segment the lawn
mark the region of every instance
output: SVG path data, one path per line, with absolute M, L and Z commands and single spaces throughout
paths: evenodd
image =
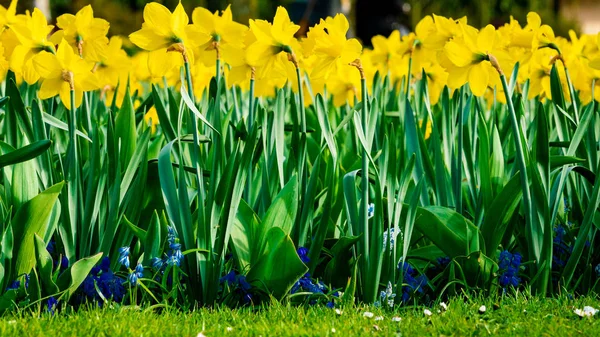
M 184 313 L 169 309 L 163 310 L 125 306 L 81 311 L 76 313 L 43 314 L 41 318 L 29 314 L 5 316 L 0 324 L 1 336 L 181 336 L 197 336 L 201 333 L 206 336 L 336 336 L 378 335 L 385 336 L 481 336 L 491 335 L 504 336 L 574 336 L 578 335 L 593 336 L 600 334 L 600 322 L 596 317 L 581 318 L 574 313 L 574 308 L 582 308 L 586 305 L 598 307 L 598 297 L 586 297 L 572 300 L 566 297 L 550 299 L 520 297 L 516 298 L 506 298 L 495 301 L 480 299 L 463 300 L 458 298 L 451 300 L 445 312 L 439 304 L 428 307 L 405 307 L 391 312 L 373 307 L 356 307 L 340 309 L 341 312 L 321 306 L 307 307 L 295 307 L 277 304 L 259 309 L 231 309 L 227 308 L 205 309 Z M 478 311 L 483 304 L 487 308 L 483 314 Z M 432 312 L 431 316 L 424 315 L 424 308 Z M 365 312 L 373 313 L 372 318 L 365 317 Z M 399 316 L 401 321 L 392 320 Z

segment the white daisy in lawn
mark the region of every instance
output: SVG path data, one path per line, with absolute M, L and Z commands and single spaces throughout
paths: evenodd
M 582 309 L 575 309 L 574 312 L 577 315 L 581 317 L 591 317 L 597 314 L 599 310 L 594 308 L 590 306 L 586 306 Z
M 381 321 L 385 318 L 382 316 L 377 316 L 376 318 L 375 316 L 375 321 Z
M 373 318 L 374 316 L 375 315 L 371 312 L 367 312 L 369 311 L 363 313 L 363 317 L 368 318 Z
M 336 307 L 335 312 L 337 315 L 342 315 L 343 311 L 338 308 L 337 309 Z
M 441 302 L 440 305 L 440 307 L 444 310 L 442 311 L 447 311 L 448 309 L 448 307 L 446 303 L 445 302 Z
M 399 322 L 401 321 L 401 317 L 396 316 L 392 318 L 392 321 L 395 322 Z
M 479 307 L 479 313 L 481 314 L 485 313 L 487 309 L 485 305 L 483 305 Z
M 233 331 L 233 328 L 232 327 L 228 327 L 227 326 L 226 331 L 229 332 Z
M 424 309 L 423 313 L 427 316 L 432 316 L 432 312 L 428 309 Z
M 200 331 L 196 337 L 207 337 L 201 332 Z
M 332 328 L 331 331 L 332 333 L 336 333 L 336 329 L 334 328 Z

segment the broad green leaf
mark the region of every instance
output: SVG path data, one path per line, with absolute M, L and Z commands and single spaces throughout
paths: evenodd
M 290 290 L 295 282 L 308 271 L 308 267 L 303 264 L 298 255 L 295 247 L 290 237 L 279 227 L 273 227 L 267 232 L 264 252 L 259 258 L 256 264 L 252 266 L 247 275 L 248 282 L 269 293 L 279 299 L 285 296 Z
M 43 236 L 54 205 L 65 182 L 61 182 L 49 188 L 21 206 L 13 218 L 12 223 L 20 225 L 13 228 L 14 232 L 15 244 L 13 252 L 16 258 L 14 262 L 15 268 L 15 276 L 23 274 L 29 273 L 35 265 L 35 258 L 34 235 Z
M 89 274 L 92 268 L 99 262 L 102 257 L 103 253 L 97 253 L 99 254 L 81 259 L 73 264 L 59 276 L 56 283 L 60 290 L 64 292 L 59 299 L 60 300 L 68 301 L 70 298 Z

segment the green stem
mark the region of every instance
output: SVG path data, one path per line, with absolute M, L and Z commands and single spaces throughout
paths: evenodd
M 255 80 L 253 77 L 250 79 L 249 98 L 249 107 L 248 111 L 247 124 L 248 134 L 250 135 L 252 132 L 253 123 L 254 119 L 254 98 L 255 84 Z M 252 188 L 253 172 L 252 161 L 250 161 L 250 166 L 248 169 L 247 178 L 247 182 L 245 190 L 245 200 L 252 206 Z
M 298 107 L 300 115 L 301 130 L 300 145 L 300 149 L 298 165 L 299 178 L 301 183 L 301 191 L 306 191 L 307 175 L 307 171 L 305 170 L 306 154 L 306 117 L 304 105 L 304 98 L 302 80 L 301 72 L 299 67 L 296 67 L 296 71 L 298 88 L 298 92 L 299 98 Z M 300 195 L 300 200 L 303 200 L 302 195 Z M 303 207 L 302 203 L 298 204 Z
M 191 124 L 189 128 L 189 132 L 191 132 L 193 136 L 193 146 L 191 154 L 192 163 L 192 167 L 196 170 L 197 185 L 200 195 L 200 200 L 205 200 L 205 192 L 202 186 L 202 174 L 200 170 L 199 159 L 199 149 L 200 145 L 198 136 L 197 123 L 196 117 L 191 109 L 189 109 L 190 117 Z M 193 90 L 193 86 L 192 82 L 190 65 L 188 61 L 184 62 L 185 66 L 187 89 L 189 95 L 193 103 L 195 104 L 195 98 Z
M 523 194 L 524 209 L 527 229 L 526 234 L 530 254 L 534 256 L 539 268 L 542 261 L 540 261 L 540 248 L 537 236 L 536 234 L 537 230 L 533 228 L 534 224 L 533 219 L 533 213 L 526 161 L 521 138 L 521 134 L 518 120 L 515 111 L 513 103 L 509 93 L 508 85 L 504 74 L 500 74 L 500 77 L 508 106 L 516 149 L 516 154 L 515 158 L 519 169 Z M 547 284 L 547 275 L 541 277 L 538 283 L 539 286 L 538 290 L 541 295 L 545 295 Z M 544 266 L 546 271 L 550 271 L 548 265 Z M 547 274 L 545 271 L 543 274 Z
M 412 54 L 409 58 L 408 65 L 408 70 L 406 86 L 406 90 L 405 95 L 406 93 L 406 99 L 408 99 L 410 92 L 411 75 L 412 67 Z
M 371 277 L 368 272 L 369 258 L 369 252 L 368 248 L 369 242 L 368 210 L 369 202 L 369 172 L 368 149 L 363 149 L 361 159 L 361 170 L 362 174 L 361 185 L 362 195 L 360 205 L 361 209 L 359 223 L 360 223 L 362 238 L 362 256 L 360 260 L 363 266 L 361 276 L 362 281 L 367 287 L 363 288 L 368 292 L 365 294 L 365 300 L 369 303 L 375 301 L 375 293 L 369 286 L 370 282 L 365 281 Z M 361 112 L 362 112 L 361 119 L 363 132 L 367 133 L 369 119 L 368 112 L 368 96 L 366 78 L 361 78 L 361 95 L 362 105 Z
M 220 58 L 217 58 L 216 61 L 216 75 L 215 77 L 217 84 L 220 83 L 221 75 L 221 62 Z
M 76 133 L 76 118 L 75 95 L 75 91 L 70 89 L 69 132 L 69 154 L 70 160 L 68 161 L 69 165 L 67 169 L 68 193 L 69 211 L 71 226 L 72 243 L 74 246 L 77 235 L 79 203 L 78 193 L 79 179 L 78 170 L 79 166 Z M 77 256 L 68 256 L 69 260 Z
M 574 110 L 575 118 L 576 123 L 579 124 L 579 113 L 578 106 L 576 101 L 576 97 L 574 87 L 572 83 L 568 69 L 565 63 L 563 62 L 564 69 L 569 89 L 569 93 L 570 95 L 572 105 Z

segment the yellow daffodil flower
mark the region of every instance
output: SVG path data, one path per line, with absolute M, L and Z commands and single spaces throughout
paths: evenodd
M 384 74 L 388 72 L 391 61 L 393 56 L 398 54 L 403 48 L 399 31 L 393 31 L 388 38 L 379 35 L 375 36 L 370 40 L 373 46 L 373 51 L 371 55 L 371 61 L 374 65 L 378 67 L 380 71 Z
M 217 53 L 220 48 L 226 46 L 231 45 L 238 48 L 242 48 L 245 35 L 249 27 L 234 21 L 230 7 L 229 5 L 219 16 L 218 11 L 213 13 L 202 7 L 197 7 L 192 14 L 192 19 L 195 27 L 204 34 L 211 38 L 198 48 L 198 57 L 208 66 L 214 64 L 217 58 L 217 54 L 221 59 L 221 53 Z M 227 59 L 224 59 L 225 62 L 229 63 Z
M 19 0 L 11 0 L 11 3 L 10 3 L 8 8 L 4 8 L 6 7 L 0 5 L 0 26 L 2 30 L 8 29 L 10 25 L 15 22 L 16 16 L 16 9 L 18 1 Z
M 101 53 L 101 60 L 95 65 L 94 69 L 99 81 L 103 86 L 108 85 L 112 87 L 116 86 L 121 78 L 126 78 L 131 65 L 131 61 L 124 50 L 122 48 L 123 41 L 121 37 L 113 36 L 110 40 L 109 44 L 104 47 L 105 50 Z M 120 83 L 124 85 L 126 83 Z
M 281 59 L 279 55 L 283 53 L 288 53 L 291 57 L 295 57 L 293 47 L 297 44 L 299 50 L 299 45 L 294 36 L 300 27 L 292 23 L 286 10 L 282 6 L 278 7 L 272 24 L 263 20 L 250 20 L 250 28 L 257 40 L 252 45 L 248 46 L 247 57 L 248 63 L 254 66 L 264 66 L 265 70 L 269 70 L 276 66 Z
M 155 2 L 146 5 L 143 12 L 144 22 L 141 29 L 129 35 L 131 42 L 143 49 L 149 51 L 155 51 L 161 49 L 168 49 L 182 53 L 185 60 L 193 63 L 193 49 L 209 41 L 210 36 L 200 31 L 197 26 L 189 24 L 189 18 L 180 2 L 172 14 L 165 6 Z
M 552 61 L 553 57 L 556 53 L 549 49 L 540 49 L 535 52 L 529 64 L 529 87 L 528 98 L 531 99 L 537 96 L 550 99 L 552 99 L 550 81 L 550 74 L 552 66 Z M 569 100 L 568 85 L 564 74 L 563 66 L 559 63 L 555 63 L 558 68 L 558 72 L 561 82 L 565 99 Z
M 346 39 L 346 35 L 349 28 L 349 23 L 344 15 L 339 14 L 332 18 L 326 18 L 323 29 L 327 31 L 320 35 L 314 48 L 314 52 L 317 58 L 310 76 L 315 79 L 323 78 L 327 78 L 332 71 L 336 71 L 342 67 L 359 58 L 362 51 L 362 45 L 355 39 Z
M 21 45 L 16 46 L 12 53 L 10 61 L 10 67 L 15 73 L 19 73 L 28 84 L 32 84 L 38 81 L 39 75 L 35 69 L 32 60 L 34 56 L 42 51 L 46 51 L 51 53 L 55 53 L 54 44 L 47 40 L 47 36 L 53 29 L 53 25 L 48 25 L 45 17 L 39 9 L 35 8 L 31 16 L 26 16 L 26 20 L 24 20 L 11 26 Z
M 445 54 L 453 65 L 448 69 L 449 73 L 448 83 L 451 88 L 457 88 L 468 82 L 473 94 L 477 96 L 482 96 L 489 84 L 495 85 L 499 83 L 499 76 L 497 72 L 490 63 L 488 55 L 492 52 L 497 58 L 502 54 L 500 51 L 496 52 L 495 46 L 497 39 L 495 28 L 489 24 L 477 34 L 465 33 L 462 39 L 455 39 L 447 43 L 444 49 Z
M 109 24 L 105 19 L 95 18 L 91 5 L 87 5 L 74 15 L 70 14 L 64 14 L 57 18 L 57 26 L 62 29 L 52 36 L 52 41 L 57 45 L 63 38 L 67 41 L 81 57 L 91 62 L 100 62 L 104 56 L 101 55 L 105 46 L 108 42 L 107 34 L 109 29 Z
M 77 107 L 81 104 L 84 91 L 90 91 L 100 88 L 95 76 L 91 71 L 91 67 L 90 63 L 84 60 L 77 55 L 66 40 L 62 40 L 55 55 L 44 50 L 35 56 L 33 60 L 35 68 L 43 80 L 38 95 L 40 99 L 47 99 L 59 95 L 61 100 L 67 109 L 71 109 L 70 93 L 73 89 L 75 96 L 75 106 Z
M 4 48 L 1 43 L 0 46 L 0 81 L 4 81 L 6 78 L 7 73 L 9 68 L 9 64 L 5 57 L 4 56 Z

